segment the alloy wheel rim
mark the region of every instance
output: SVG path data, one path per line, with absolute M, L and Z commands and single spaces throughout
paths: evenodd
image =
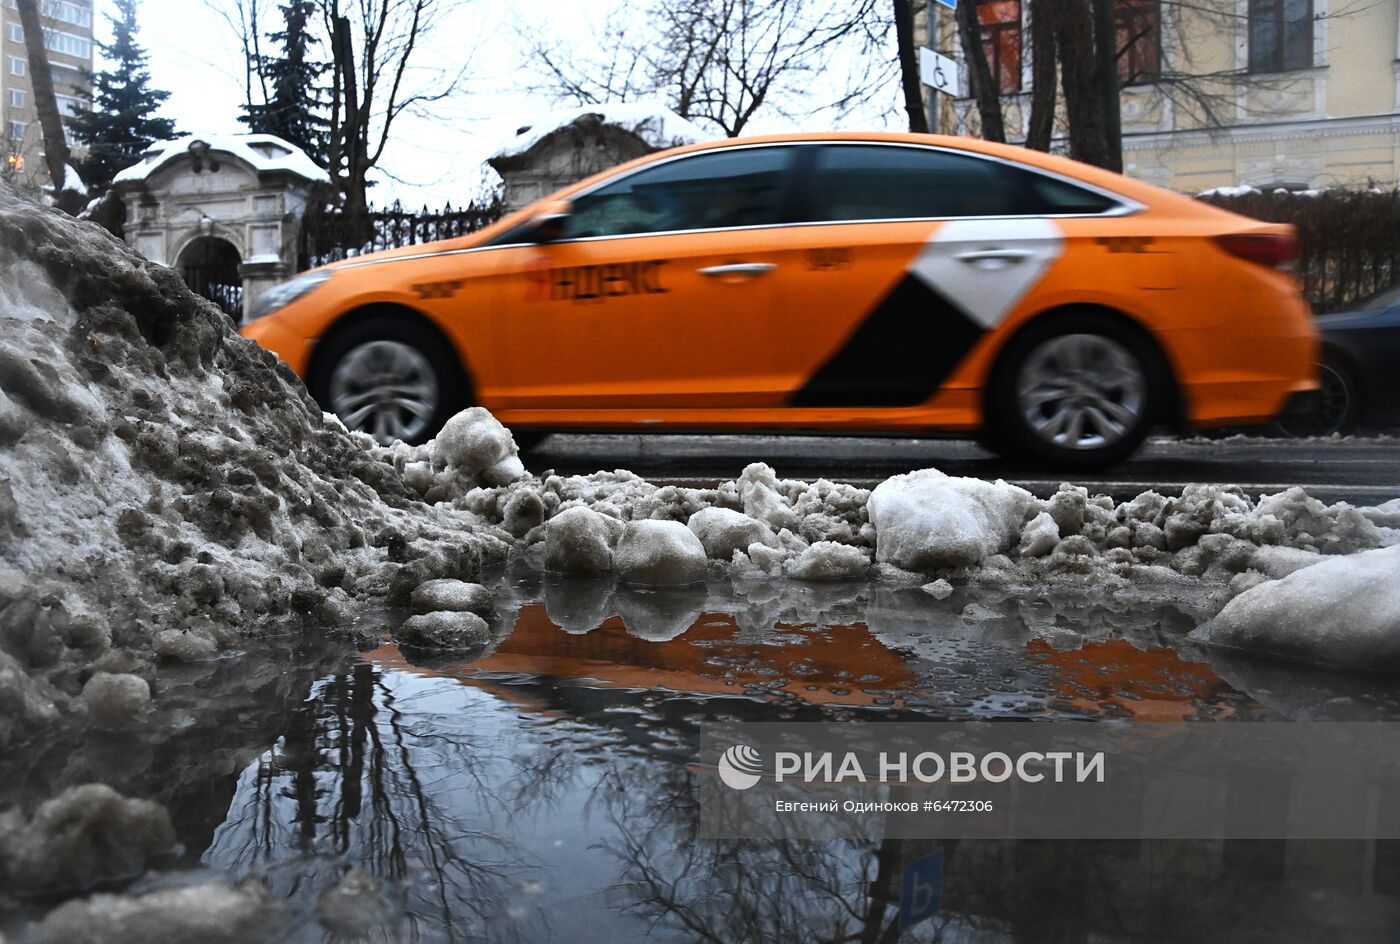
M 1096 334 L 1071 334 L 1053 338 L 1035 349 L 1023 364 L 1017 379 L 1018 405 L 1023 419 L 1038 438 L 1057 447 L 1074 450 L 1093 450 L 1111 447 L 1129 437 L 1142 421 L 1147 397 L 1147 379 L 1142 365 L 1127 347 L 1112 339 Z
M 1343 432 L 1351 409 L 1351 392 L 1347 381 L 1337 369 L 1326 363 L 1318 363 L 1317 368 L 1320 389 L 1314 409 L 1301 416 L 1287 418 L 1279 422 L 1279 426 L 1287 433 L 1294 436 L 1328 436 Z
M 427 358 L 415 347 L 398 341 L 376 340 L 357 346 L 347 353 L 334 368 L 330 380 L 331 408 L 349 429 L 369 433 L 379 444 L 387 445 L 396 440 L 411 442 L 426 432 L 437 410 L 439 390 L 436 374 Z

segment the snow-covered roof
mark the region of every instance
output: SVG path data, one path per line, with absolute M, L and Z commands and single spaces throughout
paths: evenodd
M 116 175 L 114 182 L 145 180 L 167 163 L 189 153 L 191 145 L 201 142 L 207 145 L 209 150 L 226 153 L 248 164 L 260 173 L 282 171 L 295 174 L 307 180 L 329 183 L 329 176 L 301 149 L 277 136 L 265 134 L 226 134 L 222 135 L 191 135 L 164 142 L 159 142 L 145 152 L 141 162 L 125 169 Z
M 637 102 L 588 105 L 547 113 L 523 125 L 512 138 L 493 154 L 491 160 L 514 157 L 524 154 L 555 132 L 589 115 L 597 115 L 603 124 L 616 126 L 637 136 L 650 147 L 657 150 L 710 140 L 715 137 L 658 102 Z

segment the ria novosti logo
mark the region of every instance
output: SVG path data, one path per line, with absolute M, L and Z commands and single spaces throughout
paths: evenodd
M 746 790 L 756 785 L 761 778 L 763 768 L 761 756 L 758 751 L 746 745 L 734 745 L 723 752 L 718 764 L 718 770 L 721 780 L 729 787 L 735 790 Z

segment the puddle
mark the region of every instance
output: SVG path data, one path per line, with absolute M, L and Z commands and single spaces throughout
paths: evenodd
M 259 878 L 294 908 L 286 942 L 329 941 L 315 916 L 317 900 L 354 867 L 385 883 L 370 896 L 383 917 L 372 941 L 892 941 L 903 866 L 941 844 L 890 839 L 877 845 L 697 841 L 694 773 L 687 767 L 701 720 L 1055 718 L 1400 720 L 1400 694 L 1381 681 L 1226 660 L 1175 647 L 1191 620 L 1173 611 L 1113 613 L 1042 602 L 935 600 L 915 588 L 742 586 L 645 593 L 518 572 L 498 577 L 496 640 L 477 660 L 414 661 L 388 642 L 362 653 L 302 638 L 271 640 L 267 654 L 172 671 L 149 730 L 39 747 L 0 760 L 0 799 L 29 807 L 66 785 L 95 779 L 169 805 L 184 847 L 180 861 L 127 887 L 137 891 L 190 880 L 203 869 Z M 1400 850 L 1394 843 L 1028 842 L 946 842 L 942 912 L 904 941 L 1388 940 L 1400 924 Z M 0 898 L 0 928 L 22 943 L 25 922 L 52 904 Z

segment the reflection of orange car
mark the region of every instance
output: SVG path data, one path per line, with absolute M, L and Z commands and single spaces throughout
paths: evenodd
M 1065 465 L 1103 464 L 1129 455 L 1155 421 L 1203 427 L 1272 419 L 1293 396 L 1313 389 L 1315 333 L 1293 277 L 1278 270 L 1297 255 L 1291 227 L 1258 223 L 1104 171 L 1045 154 L 968 139 L 902 134 L 829 134 L 735 139 L 658 153 L 584 181 L 468 237 L 354 258 L 303 275 L 267 293 L 244 333 L 284 357 L 326 408 L 382 439 L 423 440 L 462 405 L 479 402 L 516 429 L 748 429 L 976 431 L 992 446 Z

